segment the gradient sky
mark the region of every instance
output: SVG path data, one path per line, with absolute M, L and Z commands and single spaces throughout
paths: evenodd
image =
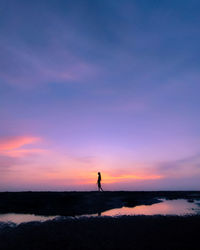
M 199 113 L 200 69 L 200 0 L 45 0 L 0 0 L 0 191 L 39 190 L 96 190 L 97 171 L 102 171 L 103 186 L 105 190 L 200 190 L 200 117 Z

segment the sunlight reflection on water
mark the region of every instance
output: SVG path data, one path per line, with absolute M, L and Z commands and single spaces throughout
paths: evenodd
M 0 222 L 12 222 L 18 224 L 25 222 L 38 221 L 44 221 L 56 218 L 56 216 L 40 216 L 32 214 L 20 214 L 12 213 L 9 213 L 5 214 L 0 214 Z
M 125 207 L 108 210 L 104 212 L 97 214 L 76 216 L 76 218 L 86 217 L 107 216 L 111 216 L 132 215 L 178 215 L 182 216 L 187 215 L 191 215 L 200 214 L 200 206 L 196 203 L 200 202 L 196 200 L 193 202 L 188 202 L 188 201 L 184 199 L 170 200 L 160 199 L 162 202 L 150 205 L 143 205 L 132 207 Z M 25 222 L 38 221 L 42 222 L 47 220 L 51 220 L 57 218 L 61 218 L 63 217 L 58 216 L 40 216 L 32 214 L 23 214 L 9 213 L 7 214 L 0 214 L 0 222 L 12 222 L 18 224 Z M 63 218 L 67 218 L 68 217 L 64 217 Z
M 128 215 L 182 215 L 197 214 L 200 212 L 200 208 L 199 207 L 195 202 L 191 203 L 184 199 L 170 200 L 168 200 L 162 199 L 162 202 L 151 205 L 142 205 L 134 207 L 124 207 L 116 209 L 109 210 L 102 213 L 100 214 L 103 216 L 109 216 Z

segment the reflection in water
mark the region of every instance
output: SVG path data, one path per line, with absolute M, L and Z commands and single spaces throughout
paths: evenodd
M 188 202 L 186 199 L 168 200 L 162 199 L 162 202 L 151 205 L 142 205 L 130 208 L 131 207 L 125 207 L 109 210 L 104 212 L 100 212 L 97 214 L 76 216 L 79 218 L 84 217 L 108 216 L 131 215 L 183 215 L 196 214 L 200 213 L 200 209 L 199 205 L 195 202 L 200 202 L 198 201 L 193 202 L 195 203 Z M 44 221 L 56 218 L 59 216 L 39 216 L 31 214 L 18 214 L 10 213 L 8 214 L 0 214 L 0 222 L 12 222 L 18 224 L 23 222 L 38 221 Z
M 128 207 L 121 207 L 123 208 L 109 210 L 102 213 L 102 216 L 108 216 L 127 215 L 176 215 L 180 215 L 197 214 L 200 210 L 199 211 L 199 206 L 195 203 L 191 203 L 186 200 L 182 199 L 172 200 L 166 200 L 162 199 L 162 202 L 151 205 L 145 205 L 137 206 L 132 208 Z
M 23 222 L 40 221 L 44 221 L 52 219 L 53 219 L 57 216 L 39 216 L 32 214 L 21 214 L 9 213 L 7 214 L 0 214 L 0 222 L 12 222 L 18 224 L 22 223 Z

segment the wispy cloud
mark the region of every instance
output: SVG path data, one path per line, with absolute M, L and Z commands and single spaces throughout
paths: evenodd
M 42 139 L 38 138 L 40 137 L 24 136 L 13 136 L 11 137 L 4 137 L 0 138 L 0 149 L 1 153 L 3 151 L 11 150 L 22 147 L 22 146 L 30 144 L 34 144 Z
M 200 154 L 195 154 L 190 156 L 172 161 L 169 161 L 161 162 L 157 164 L 155 164 L 155 168 L 157 172 L 162 174 L 166 177 L 164 178 L 180 178 L 184 177 L 195 176 L 200 175 Z
M 18 161 L 19 160 L 13 157 L 11 157 L 5 156 L 0 154 L 0 172 L 2 173 L 6 173 L 10 171 L 12 171 L 12 167 L 15 166 Z
M 0 140 L 0 170 L 3 174 L 4 173 L 12 172 L 15 166 L 23 164 L 24 158 L 26 156 L 37 155 L 43 153 L 44 153 L 45 150 L 40 149 L 36 148 L 22 148 L 27 146 L 29 146 L 28 147 L 41 141 L 41 138 L 37 137 L 29 136 L 10 136 L 8 137 L 1 137 Z
M 162 179 L 163 177 L 162 175 L 150 174 L 145 174 L 147 175 L 141 174 L 133 174 L 135 173 L 116 175 L 111 175 L 105 172 L 102 179 L 103 181 L 103 183 L 108 184 L 114 183 L 127 182 L 127 183 L 131 181 L 144 181 L 155 180 Z M 90 180 L 89 179 L 88 183 L 94 183 L 94 179 Z
M 45 155 L 43 154 L 48 153 L 48 150 L 37 148 L 33 148 L 29 149 L 22 149 L 14 150 L 4 151 L 2 152 L 4 156 L 5 155 L 12 157 L 20 157 L 20 158 L 25 156 L 29 156 L 40 155 L 40 154 Z
M 86 79 L 96 71 L 94 66 L 88 62 L 83 59 L 74 57 L 71 52 L 67 52 L 64 48 L 62 53 L 59 53 L 57 48 L 52 44 L 47 47 L 44 51 L 39 51 L 33 49 L 29 49 L 24 45 L 19 47 L 15 47 L 15 45 L 1 45 L 0 43 L 0 48 L 2 52 L 1 56 L 0 65 L 0 79 L 4 82 L 10 84 L 14 84 L 18 86 L 29 87 L 33 86 L 37 86 L 41 84 L 59 82 L 61 83 L 78 81 Z

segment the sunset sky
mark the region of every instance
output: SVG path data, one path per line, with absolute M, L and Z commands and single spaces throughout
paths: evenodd
M 200 190 L 200 37 L 200 0 L 194 0 L 31 0 L 0 0 L 0 191 L 41 190 L 96 190 L 97 172 L 102 172 L 102 186 L 106 190 Z

